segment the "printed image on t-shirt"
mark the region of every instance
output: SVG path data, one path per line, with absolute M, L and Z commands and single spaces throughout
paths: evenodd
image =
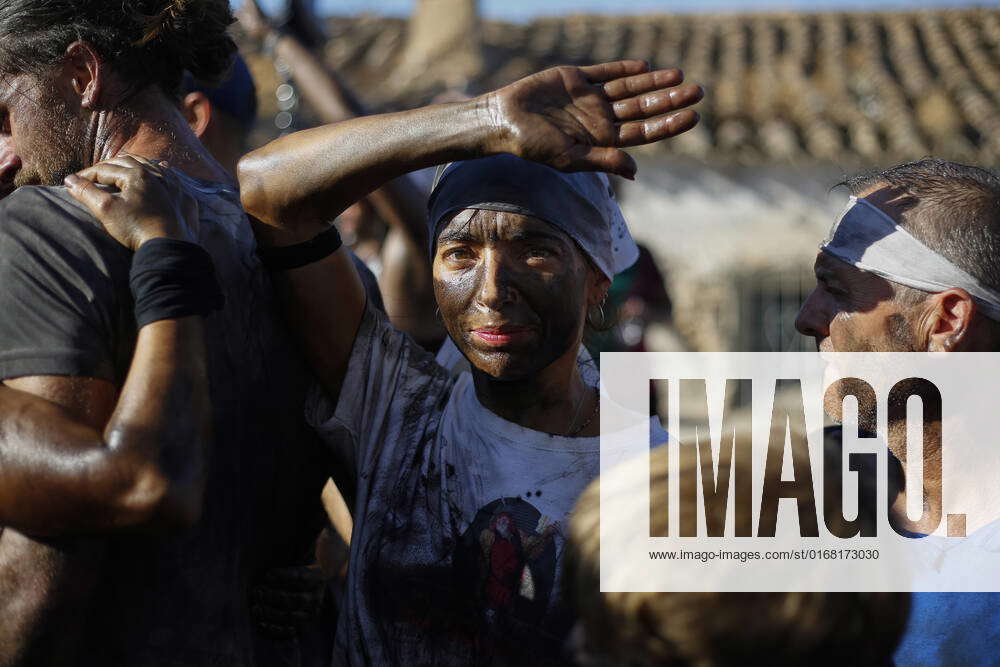
M 537 628 L 549 607 L 557 571 L 557 552 L 555 536 L 560 526 L 523 498 L 499 498 L 479 509 L 459 543 L 454 562 L 460 580 L 474 583 L 475 590 L 471 592 L 481 613 L 481 627 L 487 641 L 507 641 L 530 628 Z
M 344 384 L 352 390 L 341 393 L 335 406 L 318 386 L 307 406 L 308 419 L 341 462 L 355 471 L 356 491 L 351 561 L 335 640 L 335 664 L 363 666 L 382 664 L 511 667 L 566 665 L 570 659 L 564 648 L 574 620 L 560 591 L 559 568 L 566 532 L 564 526 L 577 498 L 600 471 L 601 440 L 597 437 L 566 437 L 535 431 L 506 420 L 481 405 L 470 372 L 452 373 L 392 326 L 384 314 L 366 306 Z M 643 431 L 653 445 L 667 438 L 654 419 Z M 587 373 L 581 350 L 581 376 L 597 380 L 596 373 Z

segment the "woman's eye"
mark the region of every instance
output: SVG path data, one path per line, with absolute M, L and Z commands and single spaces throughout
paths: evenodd
M 444 255 L 446 259 L 459 260 L 471 259 L 473 255 L 470 248 L 458 247 L 447 250 Z
M 527 251 L 527 257 L 530 259 L 545 259 L 550 257 L 554 254 L 550 250 L 543 248 L 532 248 Z

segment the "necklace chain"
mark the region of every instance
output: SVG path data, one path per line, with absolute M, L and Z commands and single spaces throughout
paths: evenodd
M 600 404 L 598 388 L 593 386 L 595 398 L 595 405 L 593 410 L 586 420 L 580 425 L 572 430 L 566 437 L 573 437 L 585 429 L 593 420 L 599 411 Z

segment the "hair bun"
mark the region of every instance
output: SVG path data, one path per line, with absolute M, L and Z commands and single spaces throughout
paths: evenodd
M 143 46 L 159 38 L 162 34 L 170 32 L 173 26 L 183 18 L 183 13 L 189 3 L 189 0 L 173 0 L 163 7 L 157 15 L 148 17 L 144 20 L 147 25 L 146 32 L 136 44 L 136 46 Z
M 133 45 L 138 49 L 151 52 L 152 57 L 173 59 L 200 81 L 210 84 L 220 83 L 228 70 L 237 47 L 226 32 L 233 19 L 227 0 L 160 0 L 156 2 L 140 2 L 135 4 L 152 5 L 153 12 L 138 11 L 142 25 L 142 35 Z
M 234 21 L 228 0 L 44 0 L 0 0 L 0 70 L 9 73 L 38 70 L 59 62 L 71 41 L 82 40 L 92 43 L 128 83 L 141 87 L 154 83 L 170 94 L 177 94 L 185 70 L 210 85 L 219 82 L 227 72 L 237 47 L 226 31 Z

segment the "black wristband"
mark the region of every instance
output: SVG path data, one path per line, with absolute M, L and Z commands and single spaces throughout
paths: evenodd
M 134 255 L 130 272 L 130 286 L 134 301 L 134 312 L 138 328 L 159 320 L 196 315 L 207 315 L 221 308 L 224 303 L 224 297 L 218 283 L 212 258 L 202 247 L 194 243 L 172 239 L 153 239 L 141 245 Z
M 271 270 L 289 270 L 302 267 L 324 258 L 336 252 L 342 245 L 342 240 L 338 230 L 333 224 L 328 229 L 307 241 L 293 245 L 280 247 L 257 247 L 257 254 L 264 267 Z

